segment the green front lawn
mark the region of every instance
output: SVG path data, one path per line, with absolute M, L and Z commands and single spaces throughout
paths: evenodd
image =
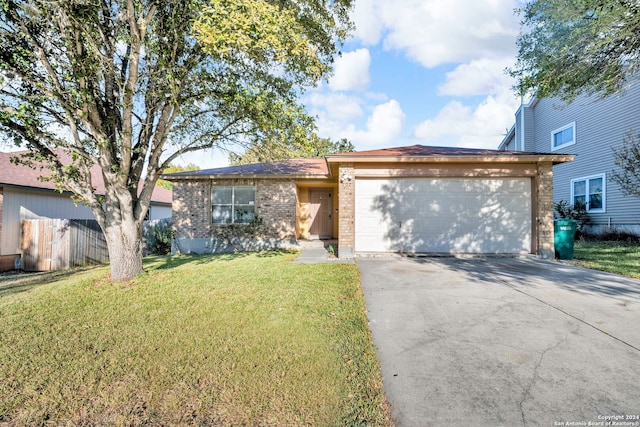
M 616 241 L 579 241 L 575 242 L 574 251 L 574 264 L 585 267 L 618 274 L 634 278 L 640 278 L 640 244 L 636 243 Z
M 0 280 L 0 425 L 224 425 L 307 425 L 330 426 L 359 425 L 391 425 L 389 412 L 383 395 L 381 375 L 369 331 L 356 265 L 325 264 L 307 265 L 292 263 L 293 253 L 266 252 L 262 253 L 199 257 L 156 257 L 145 262 L 149 273 L 125 284 L 108 282 L 108 268 L 97 268 L 50 278 L 37 278 L 38 282 Z

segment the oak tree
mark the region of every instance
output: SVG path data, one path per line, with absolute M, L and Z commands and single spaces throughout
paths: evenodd
M 625 137 L 622 144 L 618 147 L 614 147 L 614 155 L 615 163 L 618 168 L 611 172 L 611 179 L 618 184 L 625 196 L 631 196 L 640 197 L 640 134 L 629 131 Z
M 269 138 L 282 140 L 304 133 L 309 120 L 297 98 L 305 88 L 317 84 L 331 71 L 332 61 L 351 26 L 348 15 L 353 0 L 129 0 L 0 0 L 0 126 L 17 144 L 30 149 L 31 156 L 21 161 L 39 160 L 48 164 L 60 188 L 70 190 L 90 206 L 107 239 L 113 280 L 125 280 L 143 272 L 141 230 L 155 184 L 166 167 L 181 154 L 228 144 L 250 144 Z M 89 172 L 94 164 L 99 166 L 106 189 L 105 194 L 97 194 Z
M 518 80 L 516 88 L 522 95 L 532 91 L 538 97 L 559 96 L 568 102 L 581 94 L 607 96 L 620 90 L 639 69 L 640 63 L 640 3 L 634 0 L 533 0 L 517 11 L 522 17 L 522 32 L 517 40 L 518 51 L 517 64 L 508 72 Z
M 335 141 L 328 138 L 323 138 L 319 137 L 315 134 L 311 134 L 308 138 L 304 138 L 286 141 L 265 140 L 248 147 L 242 154 L 234 153 L 230 153 L 229 158 L 229 162 L 234 165 L 269 162 L 297 158 L 317 158 L 324 157 L 330 154 L 349 152 L 356 151 L 352 142 L 345 138 Z

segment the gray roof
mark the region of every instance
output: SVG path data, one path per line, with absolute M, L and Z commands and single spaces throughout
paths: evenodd
M 235 176 L 240 177 L 252 176 L 257 177 L 277 177 L 281 176 L 294 177 L 313 177 L 326 178 L 329 174 L 327 163 L 323 157 L 318 159 L 293 159 L 289 160 L 265 163 L 259 163 L 202 170 L 167 174 L 163 174 L 162 178 L 170 181 L 175 180 L 199 178 L 223 177 L 231 177 Z

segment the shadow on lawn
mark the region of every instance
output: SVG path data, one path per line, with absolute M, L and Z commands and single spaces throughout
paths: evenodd
M 252 256 L 260 258 L 268 258 L 277 257 L 286 254 L 296 253 L 298 251 L 286 250 L 267 250 L 269 251 L 251 252 L 238 252 L 219 254 L 188 254 L 161 256 L 156 256 L 146 257 L 150 264 L 144 267 L 146 271 L 163 270 L 174 268 L 187 264 L 192 264 L 201 265 L 216 262 L 227 262 L 245 258 Z
M 424 257 L 408 258 L 419 264 L 439 264 L 443 267 L 464 273 L 474 281 L 483 282 L 513 284 L 526 288 L 541 288 L 547 286 L 549 282 L 562 289 L 575 292 L 596 294 L 613 297 L 624 297 L 640 301 L 640 280 L 552 261 L 530 258 L 488 257 L 484 258 Z
M 34 288 L 67 278 L 80 272 L 102 267 L 98 264 L 84 267 L 76 267 L 66 270 L 47 272 L 18 272 L 14 274 L 0 276 L 0 298 L 28 291 Z
M 296 251 L 284 250 L 270 250 L 272 251 L 250 252 L 238 252 L 225 254 L 221 254 L 164 256 L 151 256 L 145 257 L 145 271 L 147 272 L 170 269 L 187 264 L 195 264 L 199 265 L 217 262 L 228 262 L 252 256 L 263 258 L 277 257 L 283 254 L 292 253 Z M 93 265 L 84 267 L 75 267 L 67 270 L 48 272 L 20 272 L 13 274 L 0 275 L 0 299 L 12 295 L 28 291 L 37 287 L 67 278 L 80 272 L 102 267 Z

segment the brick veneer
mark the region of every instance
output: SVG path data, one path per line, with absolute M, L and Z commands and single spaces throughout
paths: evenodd
M 174 183 L 173 188 L 172 215 L 173 221 L 177 237 L 182 238 L 205 238 L 210 237 L 212 228 L 211 223 L 211 181 L 179 181 Z
M 296 184 L 291 180 L 259 180 L 256 184 L 256 203 L 257 213 L 262 219 L 264 224 L 271 232 L 269 237 L 273 237 L 281 239 L 290 238 L 296 239 L 296 219 L 297 199 Z
M 295 180 L 285 179 L 220 179 L 215 181 L 207 180 L 182 181 L 174 182 L 173 199 L 173 219 L 178 239 L 208 239 L 216 237 L 218 228 L 225 226 L 213 226 L 211 216 L 211 193 L 212 185 L 256 185 L 256 212 L 262 219 L 267 232 L 263 237 L 279 239 L 296 239 L 297 186 Z M 537 198 L 534 204 L 536 223 L 535 230 L 537 241 L 534 247 L 540 257 L 547 258 L 554 258 L 553 229 L 553 185 L 552 162 L 538 163 L 534 181 Z M 339 254 L 341 258 L 352 258 L 355 252 L 355 169 L 353 163 L 340 163 L 338 170 L 338 205 L 339 209 L 338 224 Z
M 538 222 L 537 226 L 538 242 L 538 255 L 543 258 L 549 258 L 553 259 L 555 257 L 554 240 L 554 226 L 553 203 L 553 183 L 552 162 L 539 163 L 538 167 L 536 180 L 537 184 L 537 214 Z
M 353 163 L 341 163 L 339 167 L 338 180 L 339 178 L 339 217 L 338 238 L 339 254 L 340 258 L 350 258 L 354 256 L 355 250 L 355 187 L 355 180 L 354 167 Z
M 172 207 L 173 213 L 173 220 L 177 237 L 195 239 L 215 237 L 216 227 L 212 225 L 211 210 L 211 195 L 212 185 L 256 185 L 256 213 L 263 219 L 263 223 L 268 231 L 267 237 L 282 239 L 295 238 L 296 210 L 296 183 L 292 180 L 270 180 L 230 179 L 211 181 L 206 180 L 174 182 Z

